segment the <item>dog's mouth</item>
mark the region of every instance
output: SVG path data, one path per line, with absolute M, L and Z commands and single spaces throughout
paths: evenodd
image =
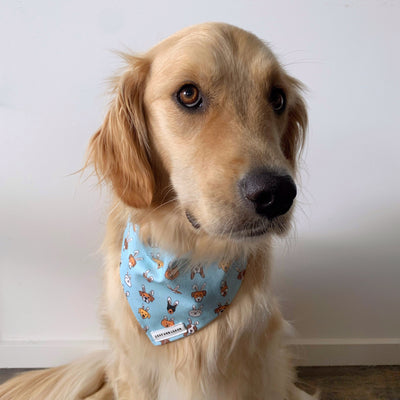
M 251 225 L 247 226 L 247 225 L 242 226 L 238 228 L 225 233 L 224 234 L 235 240 L 239 240 L 255 238 L 261 237 L 269 233 L 272 233 L 273 229 L 273 223 L 261 223 L 263 224 Z
M 269 233 L 275 232 L 278 227 L 278 231 L 284 231 L 285 229 L 284 224 L 278 223 L 274 220 L 264 220 L 260 222 L 246 223 L 242 223 L 238 226 L 228 229 L 226 228 L 220 231 L 212 233 L 212 236 L 221 237 L 228 237 L 234 240 L 240 240 L 260 237 Z M 186 210 L 185 213 L 187 219 L 194 229 L 199 230 L 202 226 L 198 221 L 193 215 L 193 214 Z
M 241 239 L 242 237 L 249 238 L 263 236 L 269 232 L 271 228 L 270 226 L 260 226 L 262 227 L 258 227 L 245 229 L 238 230 L 238 231 L 233 233 L 233 236 L 239 236 Z

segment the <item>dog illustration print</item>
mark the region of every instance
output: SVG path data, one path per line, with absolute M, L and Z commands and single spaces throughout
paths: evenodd
M 124 280 L 127 286 L 130 287 L 132 286 L 131 278 L 129 274 L 127 272 L 124 277 Z
M 176 310 L 176 308 L 179 303 L 179 301 L 175 301 L 173 305 L 172 303 L 172 299 L 169 297 L 168 296 L 167 303 L 167 310 L 169 314 L 173 314 Z
M 169 280 L 173 280 L 177 278 L 178 277 L 180 272 L 179 270 L 179 266 L 175 265 L 172 263 L 170 263 L 165 273 L 165 277 Z
M 153 261 L 157 264 L 157 268 L 159 269 L 164 267 L 164 262 L 160 260 L 160 256 L 158 253 L 155 257 L 152 253 L 151 256 L 151 257 Z
M 138 309 L 138 313 L 139 313 L 142 319 L 150 319 L 151 317 L 151 315 L 149 313 L 149 307 L 144 308 L 144 305 L 142 305 L 142 307 Z
M 204 283 L 201 288 L 200 290 L 197 285 L 193 285 L 193 291 L 191 294 L 191 295 L 194 299 L 197 302 L 201 302 L 206 295 L 208 291 L 204 290 L 206 283 Z
M 166 328 L 168 328 L 174 326 L 175 322 L 174 323 L 174 318 L 172 318 L 168 320 L 167 316 L 164 316 L 161 322 L 161 325 Z
M 147 303 L 153 302 L 155 300 L 154 295 L 154 290 L 152 290 L 148 293 L 146 292 L 145 287 L 146 286 L 142 285 L 142 290 L 138 292 L 144 302 Z
M 229 304 L 230 303 L 227 303 L 224 305 L 219 304 L 218 307 L 213 311 L 217 314 L 221 314 L 228 308 Z
M 137 262 L 143 260 L 143 258 L 137 258 L 136 256 L 138 255 L 139 251 L 135 251 L 134 253 L 129 255 L 129 268 L 132 268 L 136 266 Z
M 228 291 L 228 286 L 226 281 L 224 279 L 221 283 L 220 288 L 220 292 L 221 296 L 225 297 L 227 295 Z
M 129 246 L 129 242 L 132 241 L 132 238 L 130 238 L 129 233 L 126 238 L 124 240 L 124 250 L 127 250 Z
M 189 324 L 186 327 L 187 331 L 188 332 L 184 333 L 185 338 L 186 337 L 193 334 L 198 330 L 197 326 L 199 323 L 198 321 L 192 322 L 192 321 L 189 317 L 188 320 Z
M 218 268 L 222 269 L 224 272 L 228 272 L 228 271 L 230 267 L 230 263 L 221 261 L 218 265 Z
M 239 280 L 243 280 L 246 272 L 246 269 L 242 269 L 236 268 L 236 269 L 238 272 L 237 279 Z
M 183 294 L 181 293 L 183 292 L 179 291 L 180 285 L 176 285 L 176 286 L 177 287 L 173 288 L 169 285 L 167 285 L 168 289 L 170 289 L 173 293 L 178 294 Z
M 146 270 L 143 274 L 143 276 L 149 283 L 153 282 L 154 278 L 153 276 L 149 276 L 149 274 L 150 270 Z
M 203 278 L 205 278 L 205 276 L 203 266 L 199 265 L 192 268 L 191 273 L 191 279 L 193 280 L 196 274 L 201 274 L 199 275 Z
M 193 305 L 192 308 L 193 309 L 188 312 L 189 316 L 194 317 L 199 317 L 202 313 L 203 305 L 199 305 L 197 308 L 196 305 Z

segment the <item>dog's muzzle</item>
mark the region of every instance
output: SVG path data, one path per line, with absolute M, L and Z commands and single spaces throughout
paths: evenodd
M 269 169 L 257 169 L 247 174 L 239 183 L 239 187 L 242 198 L 247 206 L 253 209 L 255 213 L 270 220 L 288 212 L 292 205 L 297 193 L 296 185 L 290 175 L 278 173 Z

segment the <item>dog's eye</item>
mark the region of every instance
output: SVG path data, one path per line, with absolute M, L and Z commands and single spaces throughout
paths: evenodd
M 190 109 L 199 108 L 202 104 L 202 98 L 199 90 L 195 85 L 191 84 L 185 84 L 185 85 L 181 87 L 177 93 L 177 99 L 180 104 L 185 107 Z
M 286 97 L 285 93 L 282 89 L 278 88 L 273 88 L 270 93 L 269 100 L 270 103 L 275 113 L 279 114 L 283 113 L 286 107 Z

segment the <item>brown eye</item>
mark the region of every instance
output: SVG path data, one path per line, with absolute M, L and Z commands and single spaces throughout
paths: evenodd
M 278 88 L 272 88 L 269 98 L 269 101 L 275 113 L 279 114 L 283 113 L 286 107 L 286 97 L 285 93 L 282 89 Z
M 186 84 L 180 88 L 177 94 L 177 98 L 179 103 L 183 106 L 190 109 L 199 108 L 202 104 L 202 98 L 199 90 L 195 85 L 191 84 Z

